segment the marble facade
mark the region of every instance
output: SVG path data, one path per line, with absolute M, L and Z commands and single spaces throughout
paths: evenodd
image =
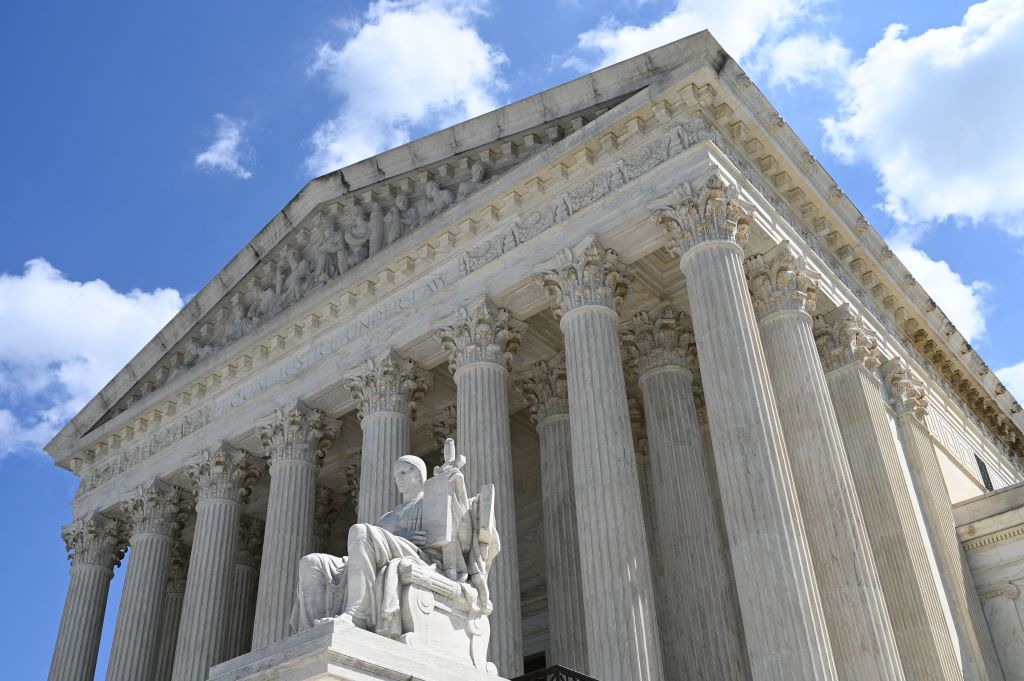
M 93 678 L 109 579 L 129 548 L 107 679 L 273 678 L 274 664 L 289 678 L 414 678 L 431 653 L 414 649 L 394 671 L 377 667 L 402 644 L 330 623 L 296 635 L 288 628 L 300 558 L 315 551 L 343 555 L 348 527 L 395 507 L 390 464 L 403 453 L 440 465 L 440 440 L 453 435 L 473 462 L 466 485 L 493 482 L 502 547 L 492 567 L 489 659 L 510 679 L 537 655 L 603 681 L 702 679 L 1013 680 L 1005 646 L 1021 644 L 995 625 L 970 553 L 958 540 L 953 503 L 1021 482 L 1024 419 L 1019 405 L 732 59 L 706 31 L 313 180 L 52 440 L 46 451 L 82 479 L 64 535 L 71 558 L 71 578 L 50 672 L 51 681 Z M 320 677 L 361 655 L 377 666 Z

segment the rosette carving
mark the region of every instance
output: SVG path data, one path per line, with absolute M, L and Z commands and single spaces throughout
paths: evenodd
M 881 364 L 880 370 L 887 389 L 891 405 L 898 416 L 911 414 L 923 422 L 926 418 L 928 405 L 924 383 L 910 370 L 902 359 L 897 357 Z
M 184 526 L 189 508 L 189 504 L 180 488 L 165 483 L 159 480 L 155 480 L 147 484 L 139 487 L 131 498 L 120 503 L 120 509 L 128 524 L 132 536 L 143 534 L 158 534 L 172 537 Z
M 321 410 L 308 407 L 299 401 L 286 410 L 276 409 L 274 421 L 259 428 L 259 435 L 267 457 L 272 465 L 282 461 L 303 461 L 308 463 L 319 464 L 333 441 L 339 433 L 340 425 L 338 421 L 326 417 Z
M 449 355 L 449 368 L 454 372 L 467 365 L 475 363 L 488 363 L 499 364 L 507 369 L 513 356 L 525 339 L 526 325 L 513 318 L 509 310 L 497 307 L 488 298 L 483 298 L 470 306 L 457 309 L 454 324 L 439 327 L 433 331 L 435 337 Z
M 344 385 L 352 394 L 356 402 L 360 419 L 370 414 L 382 411 L 398 412 L 415 419 L 417 404 L 432 386 L 433 380 L 430 373 L 418 368 L 413 360 L 404 358 L 390 350 L 378 358 L 365 360 L 362 372 L 349 375 L 344 380 Z
M 531 415 L 531 420 L 535 423 L 539 423 L 550 417 L 569 413 L 568 392 L 565 357 L 564 353 L 560 352 L 549 360 L 536 362 L 526 376 L 516 383 L 516 387 L 528 401 Z
M 186 467 L 197 501 L 216 499 L 226 500 L 241 503 L 251 494 L 252 488 L 262 473 L 262 465 L 245 451 L 233 447 L 223 442 L 216 449 L 202 451 L 193 462 Z
M 844 304 L 833 311 L 815 318 L 814 327 L 814 337 L 820 357 L 826 372 L 859 362 L 869 369 L 877 368 L 880 364 L 877 341 L 873 335 L 865 329 L 862 318 L 848 304 Z
M 565 249 L 555 257 L 554 261 L 545 265 L 535 276 L 537 280 L 554 299 L 556 306 L 556 317 L 577 308 L 587 306 L 603 306 L 615 310 L 620 306 L 633 277 L 621 265 L 616 251 L 603 248 L 594 237 L 589 237 L 573 249 Z
M 655 223 L 667 230 L 673 252 L 681 256 L 697 245 L 710 241 L 728 241 L 740 244 L 745 243 L 752 220 L 750 204 L 740 199 L 737 188 L 724 180 L 716 169 L 703 183 L 696 185 L 684 182 L 674 192 L 672 203 L 650 210 Z
M 67 548 L 68 558 L 74 567 L 86 565 L 96 566 L 112 569 L 120 564 L 126 549 L 126 527 L 121 521 L 96 513 L 76 520 L 62 528 L 61 536 Z
M 788 241 L 783 241 L 765 253 L 748 258 L 745 263 L 755 314 L 761 320 L 775 313 L 790 311 L 802 311 L 809 314 L 814 312 L 818 280 L 821 278 L 809 269 L 805 259 L 796 252 Z
M 627 369 L 631 372 L 641 375 L 654 368 L 665 366 L 675 366 L 689 369 L 689 359 L 694 347 L 693 327 L 687 314 L 677 311 L 671 303 L 662 302 L 649 311 L 642 311 L 634 314 L 628 326 L 622 333 L 623 347 L 625 351 Z

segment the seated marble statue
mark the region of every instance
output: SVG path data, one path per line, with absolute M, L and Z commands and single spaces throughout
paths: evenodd
M 493 516 L 493 485 L 484 485 L 480 495 L 468 498 L 461 468 L 466 458 L 455 456 L 454 441 L 445 442 L 445 463 L 435 468 L 434 475 L 428 482 L 425 462 L 412 454 L 397 458 L 392 473 L 402 501 L 373 524 L 353 524 L 348 535 L 348 556 L 340 557 L 324 554 L 310 554 L 301 559 L 291 623 L 294 631 L 304 631 L 325 620 L 336 619 L 385 636 L 409 642 L 423 633 L 413 633 L 416 618 L 407 611 L 406 596 L 409 588 L 419 589 L 442 605 L 435 609 L 446 617 L 464 622 L 460 629 L 476 636 L 492 610 L 487 584 L 487 571 L 501 547 Z M 474 660 L 475 665 L 487 665 L 486 660 Z M 485 652 L 487 635 L 481 641 Z M 466 649 L 472 658 L 481 657 Z M 446 622 L 440 629 L 450 629 Z

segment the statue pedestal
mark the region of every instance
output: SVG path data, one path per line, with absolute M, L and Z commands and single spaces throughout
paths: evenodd
M 209 681 L 372 681 L 504 681 L 500 677 L 480 671 L 469 664 L 461 664 L 435 652 L 421 649 L 345 624 L 331 621 L 321 624 L 307 631 L 289 637 L 277 643 L 220 664 L 211 669 Z

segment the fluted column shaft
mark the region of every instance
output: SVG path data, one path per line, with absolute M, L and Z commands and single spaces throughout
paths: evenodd
M 457 391 L 458 446 L 472 463 L 466 468 L 466 486 L 470 494 L 476 494 L 484 483 L 495 484 L 495 517 L 502 549 L 490 567 L 488 582 L 494 609 L 489 617 L 491 630 L 488 659 L 496 664 L 499 675 L 511 678 L 522 674 L 522 636 L 514 487 L 513 481 L 508 391 L 509 385 L 508 361 L 520 343 L 524 332 L 521 324 L 512 320 L 509 312 L 484 300 L 469 308 L 459 310 L 457 324 L 438 329 L 434 333 L 449 352 Z
M 894 359 L 882 365 L 882 373 L 888 388 L 890 400 L 896 413 L 897 431 L 904 448 L 911 479 L 916 490 L 928 537 L 931 543 L 956 632 L 966 679 L 970 681 L 1001 681 L 1004 677 L 984 614 L 958 538 L 950 500 L 933 443 L 925 422 L 927 404 L 923 384 L 910 374 L 901 360 Z
M 315 512 L 316 483 L 323 452 L 337 432 L 337 425 L 320 412 L 297 404 L 286 413 L 279 412 L 275 422 L 261 429 L 261 437 L 270 460 L 270 484 L 265 533 L 253 630 L 252 649 L 256 650 L 281 640 L 290 633 L 289 617 L 295 596 L 299 559 L 315 550 Z
M 357 401 L 362 429 L 362 447 L 357 522 L 375 524 L 384 513 L 394 510 L 400 500 L 393 478 L 392 467 L 395 459 L 411 452 L 411 426 L 415 413 L 415 406 L 432 384 L 430 374 L 417 369 L 413 361 L 402 357 L 389 350 L 377 359 L 368 360 L 360 372 L 346 378 L 345 383 Z
M 837 679 L 778 414 L 743 269 L 741 243 L 751 219 L 734 189 L 714 174 L 695 191 L 685 184 L 679 189 L 674 203 L 654 211 L 655 220 L 667 228 L 677 251 L 682 254 L 680 265 L 686 281 L 722 504 L 747 649 L 753 680 Z
M 211 667 L 224 660 L 226 637 L 231 610 L 232 582 L 234 567 L 237 559 L 241 501 L 247 495 L 259 471 L 245 452 L 223 444 L 216 450 L 203 452 L 188 468 L 197 499 L 195 528 L 187 582 L 176 648 L 172 680 L 177 681 L 204 681 Z
M 263 521 L 246 516 L 241 517 L 238 552 L 232 583 L 231 611 L 229 619 L 227 636 L 223 658 L 229 660 L 249 652 L 251 646 L 255 608 L 259 575 L 259 561 L 262 548 L 264 527 Z
M 534 375 L 520 383 L 520 388 L 530 401 L 539 436 L 548 604 L 549 644 L 547 660 L 549 665 L 560 665 L 583 673 L 587 672 L 587 655 L 575 495 L 572 468 L 571 433 L 565 372 L 564 355 L 560 355 L 550 362 L 539 362 L 534 369 Z
M 139 489 L 134 498 L 122 504 L 122 509 L 131 524 L 130 551 L 106 677 L 107 681 L 129 681 L 152 678 L 155 669 L 174 536 L 180 527 L 181 491 L 158 482 Z
M 629 278 L 618 263 L 616 254 L 590 239 L 558 257 L 550 269 L 539 276 L 560 307 L 560 324 L 565 340 L 574 489 L 576 499 L 589 674 L 596 678 L 623 681 L 660 681 L 664 676 L 649 555 L 647 545 L 619 340 L 617 306 L 625 292 Z
M 121 531 L 117 522 L 98 514 L 89 518 L 77 520 L 64 528 L 62 534 L 67 545 L 71 561 L 70 578 L 47 681 L 93 681 L 110 581 L 113 575 L 113 568 L 120 560 Z
M 724 543 L 716 525 L 705 467 L 699 426 L 692 393 L 692 376 L 682 365 L 665 364 L 648 368 L 639 378 L 644 401 L 650 454 L 654 501 L 658 520 L 656 539 L 663 563 L 664 579 L 658 599 L 668 599 L 661 624 L 667 669 L 674 669 L 681 678 L 709 681 L 750 678 L 739 630 L 739 617 L 731 591 L 724 553 Z
M 748 267 L 768 370 L 776 399 L 795 484 L 839 677 L 848 681 L 898 681 L 904 678 L 894 635 L 841 436 L 812 333 L 812 317 L 815 281 L 788 242 L 782 242 L 767 253 L 749 259 Z
M 170 575 L 168 580 L 156 664 L 152 681 L 170 681 L 172 675 L 174 658 L 188 570 L 188 549 L 180 544 L 172 549 Z
M 880 383 L 872 369 L 878 366 L 876 342 L 861 330 L 859 319 L 846 305 L 818 320 L 814 334 L 826 372 L 825 377 L 834 406 L 899 651 L 904 673 L 908 681 L 954 681 L 963 679 L 941 598 L 934 578 L 903 461 L 887 416 Z

